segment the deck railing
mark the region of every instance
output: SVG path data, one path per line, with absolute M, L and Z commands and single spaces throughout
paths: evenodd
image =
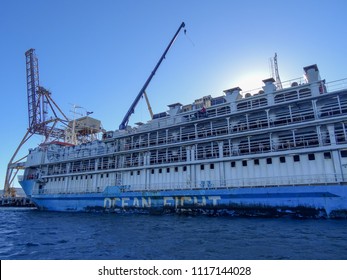
M 325 84 L 326 87 L 328 92 L 332 92 L 344 89 L 347 89 L 347 78 L 343 78 L 345 79 L 341 79 L 329 82 Z

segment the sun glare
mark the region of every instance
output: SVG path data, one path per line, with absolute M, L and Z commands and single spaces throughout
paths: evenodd
M 262 80 L 266 79 L 270 77 L 271 77 L 269 73 L 266 72 L 268 71 L 252 71 L 248 72 L 244 71 L 242 74 L 240 70 L 240 74 L 229 76 L 225 79 L 226 82 L 222 84 L 228 85 L 227 86 L 227 88 L 240 87 L 242 90 L 242 94 L 248 93 L 248 92 L 252 94 L 256 93 L 260 90 L 262 89 L 263 84 Z

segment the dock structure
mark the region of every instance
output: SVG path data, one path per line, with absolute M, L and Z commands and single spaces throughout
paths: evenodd
M 35 207 L 35 206 L 29 198 L 25 197 L 1 197 L 0 202 L 0 207 Z

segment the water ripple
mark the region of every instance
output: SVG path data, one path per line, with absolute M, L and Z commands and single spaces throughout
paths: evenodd
M 161 259 L 270 259 L 347 259 L 347 220 L 307 220 L 215 217 L 195 216 L 197 217 L 171 215 L 163 216 L 137 215 L 90 214 L 82 213 L 61 213 L 32 211 L 13 211 L 0 209 L 0 243 L 4 245 L 0 249 L 0 259 Z

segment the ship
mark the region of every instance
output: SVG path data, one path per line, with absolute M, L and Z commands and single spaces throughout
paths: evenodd
M 347 218 L 347 79 L 328 82 L 321 78 L 319 69 L 316 64 L 303 67 L 304 77 L 280 83 L 272 77 L 264 80 L 261 90 L 245 92 L 238 86 L 226 90 L 218 97 L 204 96 L 188 104 L 174 103 L 169 105 L 167 110 L 156 114 L 146 123 L 140 122 L 132 126 L 128 125 L 129 118 L 135 107 L 180 30 L 184 27 L 183 22 L 156 67 L 136 98 L 118 130 L 103 132 L 101 138 L 77 142 L 70 141 L 74 136 L 74 131 L 67 133 L 69 140 L 46 142 L 30 150 L 26 160 L 24 174 L 19 176 L 19 181 L 26 194 L 40 210 L 124 213 L 169 213 L 244 216 L 279 217 L 286 216 L 320 218 Z M 100 122 L 89 116 L 74 120 L 70 126 L 84 131 L 91 127 L 100 128 Z

